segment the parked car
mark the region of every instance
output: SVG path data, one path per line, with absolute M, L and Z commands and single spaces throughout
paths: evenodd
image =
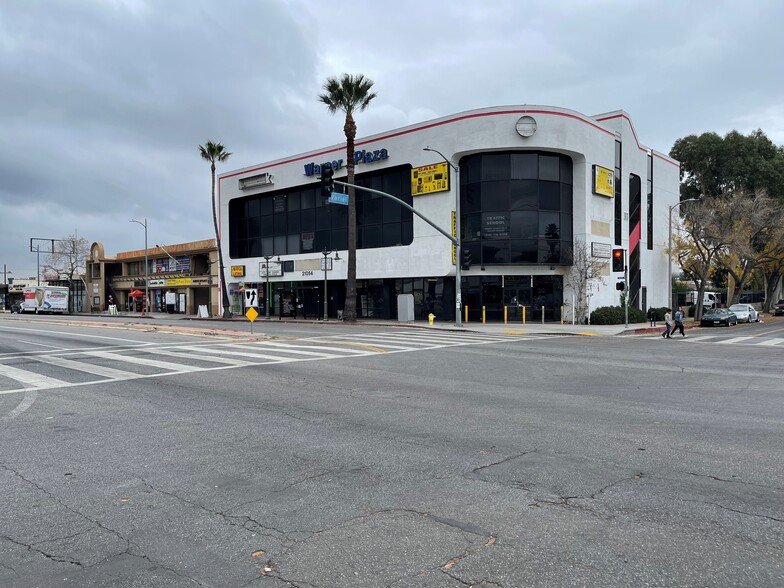
M 703 315 L 700 322 L 700 326 L 719 326 L 724 325 L 729 326 L 733 324 L 738 325 L 738 319 L 735 313 L 728 309 L 724 308 L 719 308 L 710 310 Z
M 781 299 L 775 304 L 771 310 L 774 315 L 784 315 L 784 299 Z
M 746 304 L 735 304 L 729 307 L 729 310 L 736 315 L 738 322 L 745 322 L 747 323 L 760 321 L 759 314 L 753 306 Z

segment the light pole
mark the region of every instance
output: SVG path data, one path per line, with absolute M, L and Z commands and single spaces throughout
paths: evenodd
M 331 268 L 331 264 L 327 264 L 328 258 L 331 263 L 332 259 L 327 257 L 332 253 L 335 253 L 334 261 L 340 260 L 339 253 L 335 250 L 327 250 L 325 246 L 322 252 L 324 258 L 322 263 L 324 272 L 324 311 L 323 320 L 328 322 L 328 309 L 327 286 L 327 273 Z
M 145 218 L 143 223 L 140 221 L 132 219 L 128 222 L 133 222 L 139 224 L 144 227 L 145 251 L 144 250 L 145 258 L 145 297 L 142 308 L 142 316 L 144 316 L 147 309 L 147 305 L 149 300 L 148 290 L 149 274 L 148 254 L 147 235 L 147 219 Z
M 266 282 L 265 305 L 265 319 L 270 321 L 270 311 L 271 299 L 269 277 L 269 261 L 275 256 L 271 255 L 262 256 L 266 262 L 265 266 L 266 270 Z M 278 256 L 277 262 L 280 263 L 280 257 Z
M 458 175 L 460 170 L 455 165 L 438 150 L 426 146 L 423 150 L 426 151 L 434 152 L 441 156 L 444 160 L 455 172 L 455 236 L 456 240 L 455 249 L 456 256 L 455 285 L 455 302 L 456 318 L 455 325 L 462 328 L 462 320 L 461 279 L 461 266 L 462 262 L 461 239 L 460 197 Z
M 675 306 L 673 302 L 672 264 L 672 213 L 674 209 L 686 202 L 691 202 L 701 200 L 698 198 L 692 198 L 688 199 L 682 200 L 675 204 L 668 207 L 669 233 L 668 262 L 668 289 L 669 297 L 668 308 Z

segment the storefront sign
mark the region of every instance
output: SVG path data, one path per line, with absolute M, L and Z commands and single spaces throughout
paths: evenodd
M 165 286 L 186 286 L 191 285 L 191 278 L 171 278 L 166 280 L 165 281 Z
M 604 243 L 592 242 L 591 245 L 591 253 L 593 258 L 609 259 L 611 256 L 611 248 L 609 244 Z
M 386 160 L 390 157 L 387 149 L 383 148 L 378 150 L 358 150 L 354 152 L 354 164 L 356 165 Z M 321 167 L 330 167 L 335 171 L 341 170 L 344 164 L 344 159 L 340 159 L 317 164 L 313 162 L 304 165 L 304 172 L 306 176 L 321 175 Z
M 231 266 L 231 276 L 234 277 L 244 277 L 245 275 L 245 266 L 243 265 L 235 265 Z
M 283 275 L 282 266 L 281 262 L 275 261 L 265 261 L 259 263 L 259 277 L 263 278 L 270 277 L 279 277 Z
M 510 217 L 509 213 L 482 213 L 482 239 L 504 239 L 509 238 L 510 228 Z
M 191 285 L 196 286 L 212 285 L 212 278 L 208 276 L 208 277 L 191 278 Z
M 449 167 L 447 162 L 433 164 L 412 169 L 411 174 L 411 194 L 415 196 L 431 193 L 449 191 Z
M 149 282 L 149 286 L 152 287 L 161 287 L 165 285 L 166 280 L 164 279 L 151 279 Z
M 614 197 L 614 171 L 597 165 L 593 165 L 593 193 L 599 195 L 605 196 L 610 198 Z

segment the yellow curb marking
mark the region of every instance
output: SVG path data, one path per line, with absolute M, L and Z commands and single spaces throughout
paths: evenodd
M 500 331 L 504 334 L 523 334 L 527 333 L 525 331 L 513 330 L 502 330 L 504 331 Z
M 598 336 L 598 334 L 597 333 L 589 332 L 578 332 L 578 335 L 589 336 Z

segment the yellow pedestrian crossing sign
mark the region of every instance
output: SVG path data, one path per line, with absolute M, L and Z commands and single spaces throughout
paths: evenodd
M 253 307 L 251 307 L 246 311 L 245 316 L 253 323 L 259 315 L 258 311 Z

